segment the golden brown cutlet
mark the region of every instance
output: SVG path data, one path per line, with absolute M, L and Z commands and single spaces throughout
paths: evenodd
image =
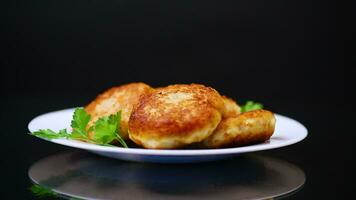
M 206 148 L 216 148 L 246 145 L 265 141 L 269 139 L 273 133 L 275 125 L 275 119 L 273 113 L 265 110 L 259 110 L 241 113 L 238 104 L 232 99 L 228 97 L 220 95 L 215 89 L 198 84 L 177 84 L 155 89 L 144 83 L 132 83 L 111 88 L 99 95 L 99 96 L 84 108 L 92 117 L 88 126 L 90 126 L 101 117 L 111 115 L 121 110 L 121 135 L 126 140 L 130 139 L 138 145 L 146 148 L 163 149 L 171 149 L 184 147 L 191 144 L 198 144 Z M 94 132 L 89 132 L 89 138 L 93 138 Z
M 222 97 L 224 104 L 224 108 L 222 113 L 223 117 L 223 118 L 234 117 L 241 113 L 240 108 L 236 102 L 232 99 L 226 96 L 222 96 Z
M 133 107 L 138 103 L 140 96 L 149 93 L 155 90 L 148 85 L 144 83 L 131 83 L 111 88 L 98 95 L 96 98 L 85 107 L 85 110 L 91 115 L 91 119 L 88 126 L 91 126 L 97 120 L 102 117 L 117 113 L 119 111 L 121 111 L 121 134 L 124 139 L 128 139 L 128 121 L 132 111 Z M 92 138 L 94 133 L 89 133 L 89 138 Z
M 129 121 L 129 136 L 134 142 L 146 148 L 165 149 L 179 148 L 189 144 L 201 141 L 210 135 L 219 123 L 221 119 L 221 112 L 224 108 L 223 100 L 217 91 L 211 88 L 196 84 L 177 84 L 157 89 L 150 94 L 143 96 L 133 111 Z
M 274 131 L 276 121 L 273 113 L 269 111 L 265 110 L 256 110 L 240 114 L 234 117 L 230 117 L 223 119 L 213 133 L 203 141 L 201 146 L 208 148 L 218 148 L 225 147 L 240 146 L 263 142 L 269 139 L 272 135 Z

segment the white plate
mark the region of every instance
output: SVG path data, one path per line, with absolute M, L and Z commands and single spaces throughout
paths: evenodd
M 214 149 L 192 149 L 170 150 L 143 149 L 139 148 L 126 148 L 101 146 L 73 140 L 59 139 L 47 140 L 55 143 L 81 149 L 87 150 L 96 154 L 118 159 L 134 161 L 149 162 L 174 163 L 195 162 L 209 161 L 222 159 L 238 155 L 239 154 L 277 148 L 287 146 L 298 142 L 304 139 L 307 135 L 307 129 L 300 123 L 290 118 L 276 114 L 277 123 L 275 131 L 270 140 L 263 143 L 241 147 Z M 32 132 L 42 129 L 50 129 L 57 131 L 64 128 L 70 128 L 70 124 L 74 108 L 47 113 L 34 118 L 28 125 L 28 129 Z

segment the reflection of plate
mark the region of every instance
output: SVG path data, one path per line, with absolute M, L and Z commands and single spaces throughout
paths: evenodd
M 269 141 L 264 143 L 259 144 L 233 148 L 211 149 L 195 149 L 173 150 L 156 150 L 152 149 L 130 148 L 111 147 L 95 145 L 77 141 L 62 139 L 55 139 L 50 141 L 59 144 L 69 146 L 90 151 L 94 153 L 109 157 L 127 160 L 154 162 L 195 162 L 215 160 L 234 156 L 242 153 L 258 151 L 277 148 L 293 144 L 303 140 L 307 135 L 307 129 L 300 123 L 292 119 L 280 115 L 276 115 L 277 122 L 275 132 Z M 57 131 L 66 127 L 69 128 L 71 119 L 74 109 L 68 109 L 49 113 L 37 117 L 29 123 L 28 127 L 31 132 L 41 129 L 46 129 L 48 128 Z
M 224 161 L 198 164 L 188 164 L 170 165 L 138 163 L 107 159 L 83 152 L 75 151 L 50 156 L 39 161 L 32 165 L 29 170 L 29 176 L 32 181 L 42 186 L 47 187 L 60 194 L 65 196 L 88 199 L 194 199 L 262 199 L 278 197 L 290 194 L 302 186 L 305 181 L 305 176 L 302 170 L 292 164 L 273 158 L 252 155 L 244 156 Z

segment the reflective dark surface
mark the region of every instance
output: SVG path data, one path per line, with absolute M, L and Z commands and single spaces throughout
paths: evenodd
M 104 158 L 81 151 L 73 151 L 49 156 L 33 164 L 29 170 L 29 176 L 33 182 L 54 191 L 62 196 L 86 199 L 143 199 L 196 199 L 259 199 L 267 199 L 286 196 L 301 188 L 305 181 L 305 173 L 296 166 L 278 159 L 263 156 L 249 155 L 217 162 L 188 164 L 150 164 L 129 162 Z

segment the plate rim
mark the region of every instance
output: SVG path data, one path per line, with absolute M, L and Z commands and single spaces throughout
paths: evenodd
M 275 144 L 267 143 L 262 143 L 258 144 L 239 147 L 226 148 L 212 149 L 155 149 L 133 148 L 114 147 L 102 146 L 73 140 L 63 139 L 49 139 L 39 138 L 47 141 L 58 144 L 75 148 L 106 153 L 136 154 L 139 155 L 164 156 L 198 156 L 221 155 L 238 154 L 279 148 L 291 145 L 299 142 L 305 139 L 308 135 L 308 131 L 306 127 L 301 123 L 296 120 L 286 116 L 274 113 L 277 119 L 278 124 L 278 118 L 283 118 L 288 120 L 300 126 L 301 130 L 297 137 L 295 137 L 282 143 Z M 35 131 L 31 128 L 35 121 L 47 115 L 54 114 L 60 112 L 67 112 L 71 111 L 73 112 L 75 108 L 68 108 L 55 111 L 48 112 L 37 116 L 29 122 L 27 127 L 30 132 Z

